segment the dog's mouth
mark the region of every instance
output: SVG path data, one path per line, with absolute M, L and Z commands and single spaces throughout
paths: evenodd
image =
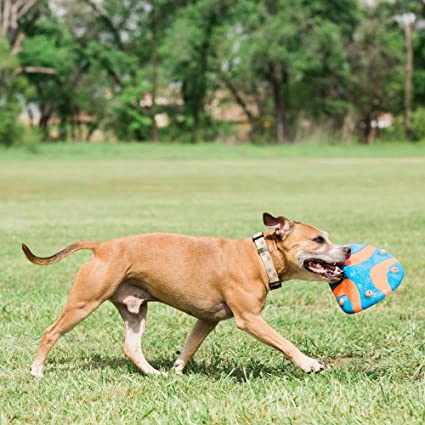
M 323 279 L 327 280 L 328 282 L 333 283 L 337 282 L 342 279 L 344 273 L 341 267 L 342 263 L 328 263 L 319 259 L 306 259 L 303 264 L 304 269 L 318 276 Z

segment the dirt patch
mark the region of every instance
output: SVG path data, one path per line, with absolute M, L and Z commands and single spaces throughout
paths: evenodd
M 348 363 L 350 363 L 355 360 L 358 359 L 359 359 L 359 357 L 353 356 L 342 356 L 338 357 L 329 359 L 326 363 L 330 366 L 333 367 L 339 367 Z

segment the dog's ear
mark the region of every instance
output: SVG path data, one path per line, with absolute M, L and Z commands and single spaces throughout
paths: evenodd
M 281 216 L 275 217 L 265 211 L 263 214 L 263 222 L 265 226 L 270 228 L 274 228 L 277 235 L 283 236 L 287 234 L 291 231 L 293 226 L 293 222 L 285 217 Z

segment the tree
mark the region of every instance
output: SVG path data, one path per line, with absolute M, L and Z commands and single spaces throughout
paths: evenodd
M 160 136 L 189 135 L 192 141 L 208 138 L 219 127 L 213 120 L 217 101 L 239 105 L 250 125 L 252 136 L 284 143 L 297 138 L 302 125 L 323 124 L 334 131 L 341 129 L 348 115 L 356 114 L 365 140 L 372 143 L 375 133 L 374 124 L 381 112 L 401 113 L 404 93 L 405 129 L 410 137 L 410 110 L 425 99 L 425 50 L 423 40 L 417 36 L 423 24 L 424 0 L 378 1 L 362 8 L 357 0 L 199 0 L 79 0 L 72 2 L 65 0 L 0 0 L 0 33 L 6 41 L 2 53 L 5 65 L 0 72 L 0 86 L 4 87 L 0 107 L 4 106 L 6 98 L 11 112 L 36 102 L 41 113 L 39 125 L 48 136 L 52 123 L 59 128 L 59 139 L 89 137 L 99 127 L 121 139 L 158 141 Z M 158 129 L 157 119 L 166 114 L 170 124 L 167 128 Z M 404 33 L 400 33 L 397 21 L 403 23 Z M 25 81 L 30 90 L 21 91 Z
M 357 19 L 357 6 L 355 1 L 349 0 L 342 2 L 305 1 L 301 0 L 291 1 L 285 0 L 256 2 L 252 1 L 239 2 L 236 6 L 234 26 L 236 35 L 234 45 L 237 51 L 238 63 L 229 68 L 237 69 L 244 75 L 249 72 L 253 82 L 250 86 L 255 87 L 261 83 L 269 89 L 271 94 L 275 133 L 274 139 L 279 143 L 287 142 L 291 125 L 295 120 L 291 113 L 312 103 L 314 98 L 321 97 L 337 102 L 347 76 L 348 63 L 344 47 L 344 38 L 349 38 Z M 329 97 L 329 87 L 335 88 Z M 322 89 L 317 92 L 317 86 Z M 306 97 L 300 96 L 302 92 Z
M 380 112 L 392 112 L 397 113 L 400 109 L 400 100 L 402 96 L 403 84 L 403 72 L 402 68 L 403 58 L 403 39 L 395 27 L 395 23 L 389 9 L 384 7 L 368 9 L 356 31 L 354 39 L 348 50 L 352 72 L 351 91 L 351 101 L 358 115 L 358 125 L 361 129 L 364 142 L 369 144 L 373 142 L 376 134 L 376 125 Z
M 30 28 L 26 28 L 26 37 L 19 55 L 19 59 L 23 69 L 31 65 L 41 69 L 53 69 L 54 73 L 32 73 L 27 75 L 27 79 L 34 88 L 33 94 L 29 100 L 37 104 L 40 111 L 39 127 L 43 130 L 46 138 L 49 134 L 48 127 L 50 119 L 55 115 L 59 120 L 59 135 L 61 139 L 67 139 L 67 125 L 73 123 L 73 118 L 78 115 L 78 100 L 75 95 L 75 89 L 81 76 L 80 63 L 85 64 L 78 45 L 73 41 L 65 26 L 60 24 L 57 17 L 52 14 L 50 10 L 46 9 L 43 14 L 43 18 L 36 21 Z
M 18 142 L 22 139 L 22 127 L 17 123 L 17 119 L 23 107 L 25 98 L 28 94 L 28 87 L 22 74 L 44 73 L 53 73 L 54 69 L 39 68 L 31 65 L 27 66 L 21 66 L 18 55 L 21 51 L 25 36 L 22 31 L 21 24 L 29 15 L 33 14 L 37 0 L 4 0 L 0 2 L 0 142 L 4 144 L 9 145 Z
M 414 39 L 420 22 L 424 22 L 423 16 L 422 16 L 425 11 L 425 4 L 423 0 L 397 0 L 397 10 L 398 14 L 396 18 L 403 30 L 405 45 L 405 66 L 404 89 L 404 122 L 406 137 L 411 141 L 414 137 L 412 126 L 412 95 L 414 67 Z
M 416 37 L 416 43 L 414 43 L 414 55 L 413 53 L 414 67 L 413 81 L 412 85 L 415 89 L 412 94 L 413 106 L 414 108 L 425 105 L 425 37 L 423 36 L 421 37 Z
M 19 96 L 25 89 L 24 80 L 16 76 L 16 70 L 18 66 L 18 62 L 15 56 L 11 54 L 8 42 L 4 39 L 0 38 L 0 144 L 10 145 L 14 143 L 16 138 L 16 119 L 20 112 Z
M 37 13 L 39 9 L 46 8 L 46 2 L 42 0 L 3 0 L 0 4 L 0 37 L 2 37 L 8 41 L 11 48 L 11 54 L 16 55 L 21 51 L 25 38 L 25 33 L 22 29 L 22 21 L 28 20 L 33 23 L 38 17 Z M 23 67 L 17 65 L 16 74 L 32 74 L 36 73 L 49 74 L 55 74 L 55 69 L 30 65 Z M 27 19 L 29 15 L 32 15 L 30 19 Z
M 155 117 L 158 112 L 157 100 L 158 88 L 162 80 L 162 69 L 159 49 L 174 12 L 180 7 L 181 1 L 162 0 L 146 1 L 131 0 L 124 2 L 116 0 L 106 0 L 100 3 L 92 0 L 79 0 L 79 5 L 83 7 L 78 10 L 67 5 L 68 11 L 73 12 L 67 17 L 69 28 L 79 28 L 74 33 L 75 40 L 87 51 L 91 66 L 107 73 L 110 81 L 108 93 L 111 97 L 107 114 L 108 126 L 115 129 L 119 137 L 139 140 L 160 139 Z
M 219 0 L 212 2 L 208 0 L 199 0 L 179 11 L 173 24 L 163 44 L 161 52 L 164 58 L 164 64 L 168 71 L 168 77 L 170 81 L 180 86 L 184 107 L 184 116 L 186 126 L 191 129 L 193 143 L 199 140 L 199 132 L 202 122 L 205 118 L 204 113 L 204 107 L 208 89 L 214 89 L 211 78 L 212 67 L 210 62 L 215 53 L 213 41 L 215 32 L 220 25 L 222 19 L 226 12 L 227 4 L 226 0 Z
M 12 55 L 20 48 L 21 39 L 20 37 L 19 22 L 33 7 L 39 0 L 3 0 L 0 4 L 0 35 L 7 39 L 12 47 Z

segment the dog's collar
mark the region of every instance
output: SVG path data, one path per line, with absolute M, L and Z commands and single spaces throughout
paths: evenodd
M 255 244 L 257 248 L 257 251 L 262 261 L 268 276 L 269 282 L 269 286 L 270 290 L 277 289 L 281 287 L 281 281 L 280 281 L 271 257 L 271 255 L 268 249 L 262 232 L 253 235 L 252 239 Z

